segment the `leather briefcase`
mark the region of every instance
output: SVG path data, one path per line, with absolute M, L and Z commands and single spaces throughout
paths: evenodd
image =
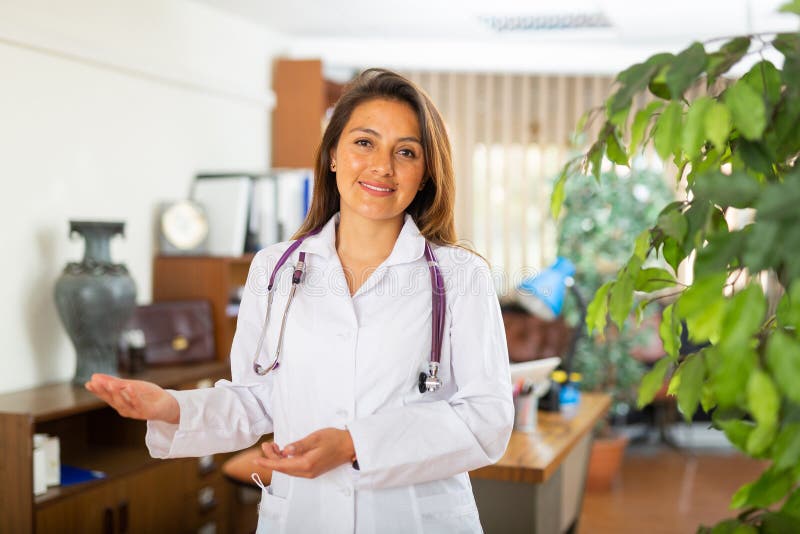
M 213 360 L 215 356 L 214 327 L 210 302 L 203 300 L 161 302 L 137 307 L 125 330 L 139 329 L 144 333 L 145 351 L 145 364 L 150 365 L 168 365 Z

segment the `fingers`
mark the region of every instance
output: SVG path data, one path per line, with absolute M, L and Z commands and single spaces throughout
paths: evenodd
M 282 457 L 280 449 L 275 442 L 269 442 L 261 444 L 261 449 L 265 457 L 271 460 L 280 460 Z
M 276 471 L 292 476 L 307 478 L 314 478 L 323 472 L 315 464 L 314 459 L 309 457 L 310 455 L 305 456 L 283 457 L 275 459 L 270 457 L 260 458 L 254 461 L 258 466 Z
M 128 381 L 101 374 L 94 374 L 89 382 L 86 383 L 86 389 L 96 395 L 111 406 L 122 416 L 129 417 L 142 418 L 137 405 L 138 401 L 138 396 L 129 386 Z
M 304 438 L 288 445 L 283 450 L 284 457 L 289 457 L 302 455 L 315 448 L 319 443 L 319 431 L 310 434 Z

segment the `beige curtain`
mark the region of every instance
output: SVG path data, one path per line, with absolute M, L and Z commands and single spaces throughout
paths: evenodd
M 427 91 L 444 116 L 453 147 L 457 184 L 456 222 L 459 235 L 490 261 L 495 271 L 503 273 L 506 289 L 514 287 L 521 277 L 552 262 L 556 253 L 554 224 L 549 214 L 549 200 L 553 179 L 570 154 L 572 136 L 579 118 L 586 110 L 602 104 L 610 90 L 613 78 L 605 76 L 582 76 L 485 73 L 405 72 L 407 76 Z

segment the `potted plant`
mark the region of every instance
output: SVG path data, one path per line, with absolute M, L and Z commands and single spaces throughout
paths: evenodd
M 594 181 L 576 176 L 566 184 L 564 212 L 558 223 L 558 254 L 571 259 L 576 267 L 576 284 L 580 291 L 588 295 L 593 294 L 605 283 L 611 280 L 622 265 L 620 261 L 629 255 L 632 242 L 638 234 L 647 228 L 660 209 L 674 198 L 661 173 L 640 162 L 631 169 L 613 167 L 602 174 L 603 188 Z M 634 347 L 642 344 L 646 333 L 630 327 L 619 329 L 612 325 L 603 332 L 583 337 L 578 341 L 571 368 L 582 375 L 581 390 L 608 392 L 613 397 L 609 417 L 596 428 L 587 482 L 588 489 L 604 489 L 609 487 L 619 471 L 628 439 L 614 427 L 623 422 L 636 400 L 636 387 L 644 374 L 645 366 L 632 357 Z M 564 312 L 574 325 L 577 311 L 569 308 Z
M 648 228 L 633 240 L 633 253 L 615 278 L 599 287 L 586 315 L 589 329 L 604 332 L 608 317 L 621 328 L 633 308 L 634 292 L 668 288 L 674 301 L 663 309 L 660 334 L 667 355 L 644 378 L 639 390 L 639 404 L 649 403 L 671 370 L 670 393 L 676 395 L 679 409 L 688 421 L 699 407 L 712 412 L 713 423 L 740 451 L 770 463 L 758 479 L 741 487 L 732 498 L 730 507 L 740 514 L 715 526 L 713 532 L 800 532 L 800 258 L 800 101 L 800 32 L 776 34 L 749 35 L 695 44 L 676 55 L 661 52 L 617 75 L 617 88 L 597 114 L 604 121 L 587 153 L 568 162 L 554 188 L 551 204 L 553 215 L 558 217 L 568 179 L 578 168 L 599 178 L 603 157 L 625 166 L 643 145 L 653 146 L 662 159 L 674 161 L 688 195 L 664 208 Z M 742 76 L 722 84 L 716 82 L 748 54 L 757 62 Z M 679 354 L 684 324 L 690 341 L 708 343 L 704 349 L 684 357 Z M 692 278 L 688 285 L 676 281 L 675 272 L 688 257 Z M 641 109 L 634 109 L 634 97 L 648 92 L 654 100 Z M 647 268 L 643 263 L 651 257 L 664 258 L 668 268 Z M 783 57 L 781 67 L 765 58 L 763 52 L 771 48 Z M 800 1 L 794 0 L 780 9 L 800 16 Z M 686 91 L 698 83 L 707 90 L 696 97 Z M 711 528 L 700 527 L 699 532 L 712 532 Z

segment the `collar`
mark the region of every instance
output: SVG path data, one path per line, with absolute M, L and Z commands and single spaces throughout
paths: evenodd
M 406 212 L 402 229 L 388 258 L 382 264 L 386 266 L 413 262 L 423 257 L 424 253 L 425 240 L 411 216 Z M 334 258 L 337 254 L 335 248 L 336 232 L 336 227 L 339 223 L 341 213 L 337 212 L 323 227 L 319 234 L 306 238 L 300 250 L 328 259 Z

